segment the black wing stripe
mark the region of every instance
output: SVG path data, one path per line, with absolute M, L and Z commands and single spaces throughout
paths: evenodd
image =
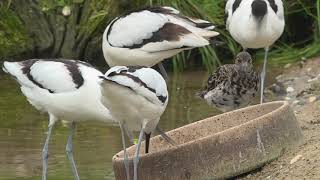
M 72 78 L 74 83 L 76 84 L 76 88 L 78 89 L 79 88 L 83 85 L 84 81 L 84 80 L 77 64 L 71 63 L 67 62 L 69 63 L 65 63 L 65 65 L 69 71 L 70 74 Z
M 155 94 L 156 94 L 156 90 L 152 88 L 147 86 L 147 84 L 146 84 L 139 78 L 130 74 L 128 74 L 123 72 L 115 73 L 117 72 L 113 72 L 109 74 L 108 77 L 117 76 L 115 75 L 125 76 L 131 79 L 135 82 L 139 84 Z M 163 103 L 165 102 L 167 98 L 166 96 L 158 95 L 157 94 L 157 98 Z
M 43 89 L 45 89 L 49 91 L 50 93 L 54 93 L 54 91 L 50 89 L 46 88 L 40 83 L 35 80 L 31 74 L 31 66 L 35 63 L 39 61 L 38 59 L 31 59 L 33 60 L 24 61 L 22 62 L 22 66 L 23 66 L 21 70 L 22 70 L 23 74 L 26 74 L 27 78 L 33 83 L 39 87 Z
M 73 81 L 76 86 L 77 89 L 81 87 L 84 83 L 84 81 L 83 77 L 79 68 L 79 64 L 86 65 L 84 66 L 92 67 L 91 65 L 85 62 L 72 60 L 60 59 L 48 59 L 48 61 L 58 62 L 63 63 L 68 70 L 71 77 L 72 77 Z
M 278 11 L 278 7 L 275 2 L 275 0 L 268 0 L 269 3 L 274 12 L 277 13 Z
M 234 13 L 239 6 L 242 0 L 235 0 L 232 7 L 232 13 Z
M 204 29 L 210 27 L 214 25 L 212 23 L 208 23 L 204 22 L 205 23 L 196 23 L 196 27 Z
M 190 34 L 191 32 L 185 28 L 179 25 L 171 23 L 165 23 L 164 26 L 157 31 L 153 33 L 152 37 L 149 39 L 143 40 L 143 42 L 135 47 L 131 47 L 134 48 L 139 48 L 145 45 L 146 44 L 154 42 L 169 41 L 177 41 L 180 39 L 180 35 Z
M 224 21 L 226 25 L 229 15 L 228 11 L 225 12 Z
M 31 60 L 30 60 L 22 62 L 22 72 L 27 75 L 28 79 L 40 88 L 48 90 L 50 93 L 54 93 L 55 91 L 51 89 L 46 87 L 40 83 L 36 81 L 32 75 L 31 74 L 31 68 L 33 64 L 39 61 L 45 61 L 58 62 L 63 63 L 69 72 L 69 73 L 72 78 L 73 82 L 76 86 L 77 89 L 81 87 L 84 83 L 84 79 L 79 68 L 79 64 L 81 64 L 92 68 L 93 67 L 89 64 L 84 62 L 71 60 L 61 59 L 33 59 Z
M 108 41 L 110 45 L 113 46 L 109 41 L 108 38 L 109 40 L 109 36 L 113 27 L 114 23 L 121 17 L 118 17 L 116 18 L 112 21 L 106 34 L 106 37 L 105 37 L 107 41 L 107 43 Z
M 123 46 L 121 47 L 126 48 L 133 49 L 140 48 L 149 43 L 167 41 L 177 41 L 180 39 L 180 35 L 190 34 L 191 32 L 185 28 L 179 25 L 171 23 L 166 23 L 157 31 L 153 32 L 152 36 L 148 39 L 144 39 L 141 43 L 128 46 Z M 109 42 L 112 47 L 113 45 Z

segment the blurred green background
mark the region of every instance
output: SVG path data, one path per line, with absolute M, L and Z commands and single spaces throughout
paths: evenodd
M 104 30 L 109 21 L 115 17 L 125 12 L 142 6 L 157 5 L 161 5 L 172 6 L 180 10 L 183 14 L 196 17 L 200 17 L 212 21 L 216 26 L 216 30 L 221 33 L 220 39 L 226 43 L 218 48 L 207 47 L 184 52 L 176 56 L 173 61 L 166 61 L 166 65 L 176 72 L 192 67 L 204 67 L 209 70 L 211 70 L 221 63 L 226 63 L 235 56 L 242 48 L 231 38 L 224 25 L 224 12 L 225 0 L 113 0 L 4 0 L 0 1 L 0 60 L 9 59 L 20 60 L 30 58 L 43 58 L 60 57 L 84 60 L 96 65 L 106 65 L 103 58 L 101 50 L 101 37 Z M 320 17 L 320 0 L 287 0 L 285 3 L 286 24 L 286 28 L 284 33 L 280 39 L 273 47 L 271 53 L 271 63 L 290 63 L 298 60 L 305 59 L 319 55 L 320 51 L 319 35 Z M 256 54 L 256 59 L 262 60 L 263 50 L 255 50 L 251 52 Z

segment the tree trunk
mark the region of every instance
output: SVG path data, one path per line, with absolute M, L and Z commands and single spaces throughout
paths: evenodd
M 103 56 L 101 46 L 101 42 L 102 34 L 106 26 L 108 21 L 116 15 L 121 7 L 121 3 L 116 0 L 75 0 L 67 3 L 67 0 L 22 0 L 13 0 L 10 8 L 18 15 L 25 25 L 30 38 L 30 45 L 33 57 L 44 58 L 54 58 L 58 57 L 84 60 L 94 62 L 97 60 L 102 60 Z

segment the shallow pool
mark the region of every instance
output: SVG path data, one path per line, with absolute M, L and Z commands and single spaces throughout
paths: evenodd
M 6 75 L 0 74 L 0 180 L 5 179 L 40 179 L 42 169 L 41 154 L 42 149 L 46 136 L 48 121 L 47 114 L 41 114 L 32 107 L 21 93 L 15 81 Z M 114 179 L 112 169 L 111 159 L 114 154 L 122 149 L 120 132 L 118 127 L 110 127 L 101 123 L 78 123 L 77 130 L 74 139 L 74 154 L 80 176 L 82 180 L 87 179 Z M 169 103 L 165 112 L 160 121 L 160 126 L 167 131 L 221 112 L 210 107 L 203 101 L 195 97 L 195 93 L 202 85 L 206 81 L 208 74 L 203 71 L 193 71 L 191 72 L 185 72 L 178 75 L 171 74 L 168 86 L 170 95 L 169 99 Z M 67 140 L 69 129 L 58 122 L 54 128 L 52 138 L 49 147 L 49 164 L 48 179 L 62 180 L 73 179 L 72 173 L 65 152 L 65 147 Z

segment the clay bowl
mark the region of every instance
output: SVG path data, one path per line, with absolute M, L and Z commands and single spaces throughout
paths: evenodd
M 264 165 L 284 153 L 286 149 L 294 147 L 300 144 L 303 139 L 302 133 L 298 123 L 294 115 L 287 102 L 281 101 L 277 101 L 248 107 L 208 118 L 173 130 L 166 133 L 179 145 L 172 146 L 159 136 L 153 137 L 150 142 L 150 154 L 144 154 L 144 145 L 142 143 L 140 159 L 138 167 L 138 180 L 166 180 L 170 179 L 179 180 L 193 179 L 197 180 L 208 179 L 222 179 L 236 176 L 248 172 Z M 117 180 L 125 180 L 125 169 L 123 161 L 123 153 L 122 151 L 113 156 L 113 169 Z M 129 156 L 131 177 L 133 177 L 133 166 L 132 159 L 135 150 L 135 146 L 131 146 L 128 150 Z

